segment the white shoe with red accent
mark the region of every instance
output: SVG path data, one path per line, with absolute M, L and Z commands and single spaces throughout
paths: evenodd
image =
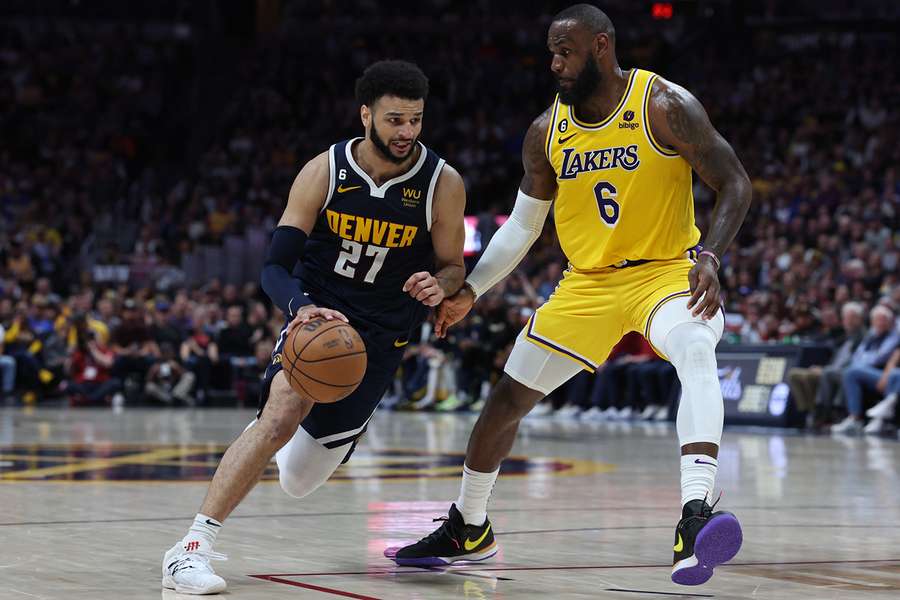
M 218 594 L 226 589 L 226 583 L 223 578 L 217 575 L 209 564 L 210 560 L 227 560 L 227 556 L 223 554 L 214 552 L 208 544 L 202 542 L 192 541 L 187 543 L 180 542 L 174 546 L 165 554 L 162 564 L 162 588 L 174 589 L 177 593 L 201 595 L 210 594 Z

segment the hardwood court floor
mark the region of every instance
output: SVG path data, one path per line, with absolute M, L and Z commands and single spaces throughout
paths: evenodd
M 476 598 L 601 598 L 630 600 L 676 598 L 760 599 L 894 599 L 900 597 L 900 444 L 892 440 L 790 436 L 769 432 L 725 431 L 717 485 L 725 491 L 720 507 L 736 512 L 744 525 L 745 545 L 733 563 L 719 568 L 710 583 L 693 589 L 676 586 L 668 580 L 679 501 L 677 443 L 672 426 L 636 426 L 530 419 L 523 426 L 514 454 L 494 493 L 490 512 L 502 551 L 492 563 L 440 571 L 397 568 L 381 556 L 384 548 L 429 532 L 457 494 L 461 455 L 473 420 L 468 416 L 383 413 L 377 415 L 353 460 L 333 480 L 305 500 L 291 499 L 273 480 L 274 468 L 227 522 L 216 546 L 230 561 L 214 564 L 230 585 L 226 596 L 236 599 L 355 598 L 401 599 Z M 162 553 L 181 537 L 203 498 L 207 481 L 224 447 L 252 419 L 252 411 L 41 410 L 33 411 L 0 410 L 0 596 L 1 600 L 192 598 L 159 589 Z

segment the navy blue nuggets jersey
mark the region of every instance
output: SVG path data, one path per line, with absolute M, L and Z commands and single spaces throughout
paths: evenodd
M 422 271 L 434 272 L 434 253 L 431 239 L 432 203 L 437 180 L 445 161 L 420 143 L 420 156 L 408 172 L 377 186 L 353 158 L 351 147 L 362 137 L 334 144 L 329 151 L 329 187 L 325 203 L 306 244 L 303 256 L 295 272 L 314 303 L 343 312 L 353 324 L 405 334 L 425 319 L 428 308 L 403 291 L 402 286 L 412 274 Z

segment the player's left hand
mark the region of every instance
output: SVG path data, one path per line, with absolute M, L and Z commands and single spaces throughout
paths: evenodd
M 438 279 L 429 273 L 424 271 L 412 274 L 403 286 L 403 291 L 427 306 L 436 306 L 444 299 L 445 295 L 443 288 L 440 285 Z
M 720 294 L 721 288 L 718 278 L 716 264 L 710 257 L 702 256 L 688 274 L 691 296 L 687 305 L 687 309 L 692 309 L 692 316 L 702 316 L 703 321 L 712 319 L 720 308 L 721 300 Z

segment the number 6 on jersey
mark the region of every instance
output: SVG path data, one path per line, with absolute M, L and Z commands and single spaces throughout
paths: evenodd
M 616 202 L 617 190 L 610 182 L 602 181 L 596 184 L 594 191 L 598 204 L 599 213 L 602 220 L 608 227 L 614 227 L 619 218 L 620 210 L 620 205 Z

